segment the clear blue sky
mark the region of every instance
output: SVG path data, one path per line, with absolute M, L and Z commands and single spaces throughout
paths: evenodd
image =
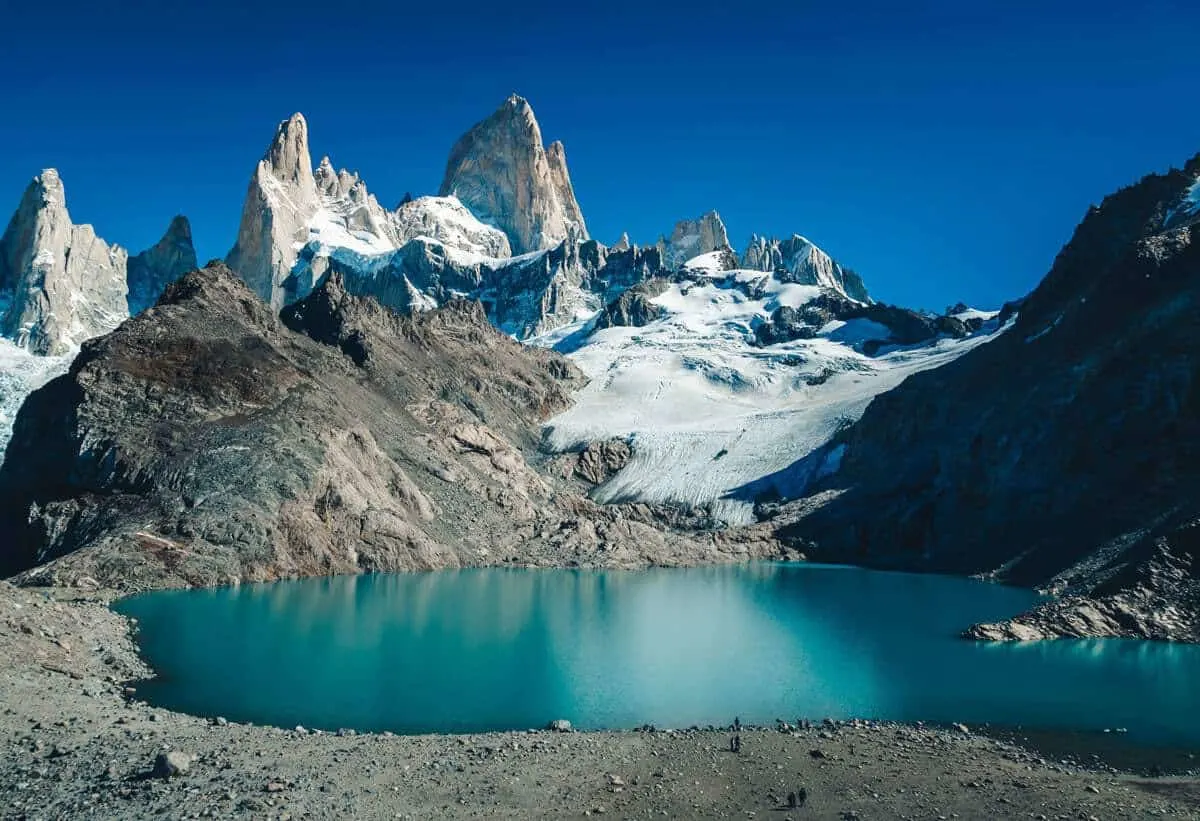
M 435 193 L 453 140 L 515 90 L 531 100 L 548 140 L 563 139 L 577 195 L 594 236 L 610 243 L 624 230 L 646 243 L 681 219 L 717 207 L 739 248 L 752 233 L 803 233 L 862 274 L 877 298 L 937 309 L 959 299 L 992 307 L 1037 283 L 1089 203 L 1148 172 L 1180 164 L 1200 149 L 1200 4 L 1190 2 L 967 0 L 960 2 L 690 2 L 677 10 L 652 1 L 443 3 L 353 2 L 66 2 L 0 3 L 4 116 L 0 119 L 0 202 L 6 217 L 29 178 L 46 165 L 62 171 L 74 220 L 92 222 L 102 237 L 138 250 L 155 241 L 176 211 L 191 217 L 201 260 L 224 255 L 232 243 L 249 174 L 280 120 L 297 109 L 309 118 L 314 153 L 360 171 L 379 199 L 390 207 L 406 192 Z

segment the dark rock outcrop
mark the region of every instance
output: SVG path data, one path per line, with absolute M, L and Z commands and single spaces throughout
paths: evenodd
M 565 408 L 582 377 L 569 362 L 551 351 L 522 345 L 492 328 L 478 303 L 457 302 L 435 311 L 404 317 L 347 292 L 336 274 L 279 317 L 231 271 L 217 262 L 170 285 L 156 306 L 85 345 L 69 372 L 32 394 L 21 409 L 0 475 L 0 526 L 7 535 L 0 561 L 26 583 L 69 584 L 84 578 L 119 589 L 223 583 L 294 576 L 500 563 L 566 564 L 594 562 L 617 566 L 744 558 L 774 551 L 771 540 L 678 536 L 653 526 L 655 514 L 643 506 L 607 508 L 560 488 L 532 468 L 542 418 Z
M 1010 331 L 943 367 L 919 373 L 877 399 L 836 444 L 845 446 L 840 468 L 784 532 L 817 541 L 816 556 L 875 565 L 964 573 L 986 573 L 1014 583 L 1047 586 L 1061 594 L 1088 597 L 1062 600 L 1006 627 L 978 631 L 995 638 L 1023 623 L 1043 635 L 1129 635 L 1196 640 L 1196 522 L 1200 517 L 1200 354 L 1194 342 L 1200 330 L 1200 262 L 1196 218 L 1163 223 L 1200 173 L 1199 157 L 1182 170 L 1148 177 L 1091 208 L 1041 284 L 1025 299 Z M 1156 573 L 1156 561 L 1175 569 Z
M 575 475 L 592 484 L 602 484 L 626 466 L 632 455 L 632 449 L 629 443 L 622 439 L 614 439 L 605 441 L 589 443 L 579 455 L 574 470 Z
M 596 318 L 594 326 L 595 330 L 621 326 L 632 327 L 642 327 L 662 317 L 665 313 L 664 309 L 652 302 L 654 298 L 662 294 L 669 286 L 669 280 L 659 277 L 655 277 L 632 287 L 621 294 L 618 298 L 607 304 Z
M 866 340 L 861 347 L 864 353 L 872 357 L 885 345 L 915 345 L 930 341 L 941 335 L 957 338 L 963 338 L 983 328 L 983 321 L 968 323 L 949 315 L 933 317 L 907 309 L 881 303 L 864 303 L 853 300 L 834 290 L 826 290 L 820 295 L 797 308 L 782 306 L 774 311 L 769 319 L 755 327 L 755 342 L 763 346 L 796 340 L 813 338 L 830 321 L 864 319 L 886 327 L 887 333 L 883 338 Z

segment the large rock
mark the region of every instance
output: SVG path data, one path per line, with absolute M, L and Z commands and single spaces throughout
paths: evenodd
M 491 116 L 474 126 L 460 138 L 451 151 L 440 193 L 442 197 L 455 196 L 478 218 L 505 231 L 513 252 L 519 254 L 552 248 L 567 239 L 588 239 L 587 230 L 569 178 L 563 146 L 559 141 L 544 149 L 540 129 L 531 107 L 525 99 L 513 94 Z
M 1087 214 L 1041 284 L 1027 297 L 1006 334 L 944 366 L 917 374 L 873 401 L 861 419 L 833 444 L 842 448 L 841 467 L 820 494 L 785 532 L 819 543 L 809 554 L 819 558 L 959 573 L 992 572 L 1002 579 L 1087 598 L 1091 616 L 1077 606 L 1047 607 L 1040 617 L 1017 621 L 1043 635 L 1115 634 L 1198 640 L 1197 527 L 1200 515 L 1200 357 L 1194 340 L 1200 329 L 1200 216 L 1178 212 L 1200 176 L 1199 156 L 1183 169 L 1149 177 L 1108 197 Z
M 194 248 L 190 224 L 186 217 L 179 215 L 172 220 L 165 234 L 155 246 L 129 258 L 127 272 L 129 314 L 136 314 L 153 305 L 168 286 L 186 273 L 198 267 L 197 258 Z
M 64 187 L 56 170 L 46 169 L 30 183 L 0 242 L 0 333 L 33 353 L 50 355 L 68 352 L 90 337 L 109 331 L 128 315 L 126 273 L 127 251 L 100 239 L 91 225 L 74 225 L 67 210 Z

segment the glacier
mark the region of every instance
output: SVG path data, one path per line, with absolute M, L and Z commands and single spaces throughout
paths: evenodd
M 827 444 L 837 432 L 859 418 L 873 397 L 897 385 L 912 373 L 946 364 L 996 335 L 995 313 L 971 311 L 987 321 L 979 330 L 962 339 L 942 337 L 920 345 L 881 347 L 874 357 L 862 352 L 866 340 L 887 338 L 889 329 L 865 318 L 828 322 L 814 337 L 762 347 L 753 346 L 753 328 L 781 306 L 799 307 L 824 292 L 820 287 L 780 282 L 773 274 L 743 270 L 713 272 L 708 258 L 686 266 L 696 279 L 674 283 L 652 302 L 665 310 L 665 316 L 642 327 L 614 327 L 587 333 L 584 323 L 530 340 L 561 349 L 590 377 L 571 408 L 547 421 L 544 446 L 557 453 L 581 450 L 588 442 L 619 438 L 629 442 L 634 453 L 628 465 L 592 493 L 599 502 L 639 501 L 707 508 L 712 517 L 731 525 L 753 522 L 754 498 L 749 489 L 774 473 L 780 494 L 796 491 L 785 483 L 806 478 L 788 476 L 787 469 Z M 818 471 L 836 470 L 836 452 Z

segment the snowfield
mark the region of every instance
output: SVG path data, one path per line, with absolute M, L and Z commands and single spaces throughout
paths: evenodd
M 61 356 L 40 356 L 32 354 L 7 339 L 0 338 L 0 458 L 6 448 L 11 435 L 16 415 L 21 405 L 29 394 L 52 379 L 66 372 L 77 351 L 73 351 Z
M 632 443 L 634 455 L 626 467 L 592 494 L 599 502 L 637 501 L 709 505 L 716 517 L 733 525 L 752 521 L 754 492 L 762 488 L 762 479 L 784 470 L 827 443 L 840 429 L 858 419 L 874 396 L 898 385 L 907 375 L 947 363 L 993 337 L 994 322 L 966 340 L 939 339 L 921 346 L 884 348 L 875 358 L 861 353 L 861 342 L 888 337 L 888 329 L 867 320 L 829 321 L 816 338 L 758 348 L 751 344 L 754 327 L 781 305 L 798 306 L 820 294 L 821 288 L 782 283 L 759 271 L 730 271 L 691 283 L 674 284 L 655 301 L 668 315 L 642 328 L 620 327 L 597 331 L 567 355 L 592 379 L 575 397 L 575 406 L 547 422 L 545 444 L 556 453 L 577 450 L 592 441 L 623 437 Z M 579 327 L 573 337 L 564 329 L 532 341 L 569 350 L 568 340 L 577 344 L 587 327 Z M 785 494 L 812 476 L 793 471 L 771 478 L 770 483 Z M 834 471 L 841 453 L 833 452 L 827 463 L 811 469 L 821 473 Z

